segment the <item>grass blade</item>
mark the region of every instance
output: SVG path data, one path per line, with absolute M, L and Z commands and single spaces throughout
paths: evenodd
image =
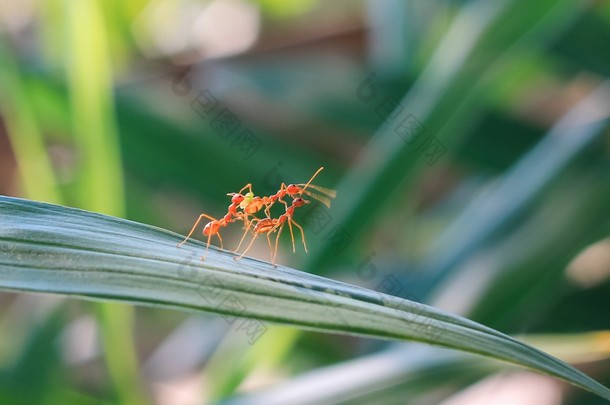
M 227 252 L 211 249 L 205 261 L 198 260 L 204 245 L 198 242 L 181 249 L 174 246 L 182 237 L 169 231 L 125 220 L 65 207 L 0 196 L 0 289 L 69 295 L 91 299 L 112 300 L 192 311 L 209 311 L 229 316 L 280 323 L 318 331 L 417 341 L 474 353 L 506 361 L 563 379 L 610 400 L 610 390 L 560 360 L 499 332 L 463 318 L 439 311 L 431 307 L 283 267 L 276 268 L 265 262 L 247 259 L 236 262 Z

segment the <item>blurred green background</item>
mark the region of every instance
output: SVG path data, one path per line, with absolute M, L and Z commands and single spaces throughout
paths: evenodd
M 610 135 L 607 128 L 610 115 L 610 3 L 604 1 L 446 0 L 319 1 L 315 0 L 145 0 L 111 1 L 25 0 L 0 2 L 0 193 L 107 213 L 185 233 L 201 212 L 220 218 L 230 201 L 226 195 L 251 182 L 257 195 L 272 195 L 282 182 L 305 183 L 320 166 L 325 167 L 314 183 L 339 191 L 330 210 L 312 203 L 295 217 L 305 228 L 309 251 L 292 254 L 288 233 L 282 234 L 278 263 L 437 306 L 522 338 L 576 365 L 606 385 L 610 385 L 610 215 Z M 115 304 L 97 304 L 37 295 L 1 293 L 0 298 L 0 398 L 1 404 L 109 404 L 302 403 L 493 404 L 505 399 L 517 404 L 597 404 L 601 400 L 553 380 L 470 356 L 427 347 L 313 333 L 269 325 L 254 332 L 215 315 L 205 316 Z M 222 233 L 226 248 L 235 248 L 242 231 L 236 225 Z M 262 237 L 248 254 L 267 260 L 270 250 Z

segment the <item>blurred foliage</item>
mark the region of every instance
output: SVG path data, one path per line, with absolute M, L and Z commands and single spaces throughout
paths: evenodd
M 99 210 L 186 233 L 201 210 L 218 218 L 229 204 L 226 194 L 251 181 L 256 193 L 272 194 L 281 182 L 305 182 L 320 165 L 325 167 L 315 184 L 339 189 L 331 211 L 304 210 L 296 219 L 305 226 L 310 253 L 290 254 L 289 237 L 283 235 L 280 262 L 392 294 L 433 304 L 509 333 L 563 334 L 610 329 L 608 268 L 609 141 L 606 103 L 599 101 L 601 126 L 560 162 L 543 153 L 560 121 L 609 77 L 610 4 L 602 1 L 545 0 L 541 1 L 344 1 L 148 0 L 71 2 L 56 0 L 0 2 L 0 193 Z M 67 336 L 83 336 L 77 324 L 97 312 L 90 305 L 69 300 L 46 312 L 44 299 L 34 295 L 1 294 L 0 403 L 128 403 L 130 394 L 161 404 L 201 403 L 300 379 L 298 375 L 335 366 L 350 380 L 349 363 L 390 350 L 384 342 L 272 329 L 253 347 L 233 337 L 237 332 L 213 317 L 203 317 L 197 334 L 187 327 L 194 320 L 165 310 L 137 309 L 133 322 L 125 315 L 121 329 L 134 329 L 135 345 L 116 343 L 114 356 L 126 359 L 125 368 L 108 366 L 99 340 L 82 337 L 84 350 L 59 344 Z M 408 391 L 413 403 L 438 403 L 486 373 L 450 373 L 473 363 L 469 358 L 445 371 L 431 357 L 429 366 L 422 364 L 421 386 L 378 383 L 387 389 L 344 387 L 343 395 L 358 403 L 404 403 Z M 439 143 L 442 155 L 404 140 L 394 130 L 408 115 L 426 140 Z M 225 110 L 240 121 L 232 134 L 214 132 L 216 114 Z M 586 372 L 608 385 L 610 374 L 607 360 L 585 361 Z M 595 404 L 589 394 L 569 391 L 564 403 Z M 98 315 L 94 335 L 110 337 L 113 326 Z M 241 231 L 228 229 L 223 235 L 227 247 L 235 246 Z M 251 253 L 266 260 L 269 252 L 263 240 Z M 217 100 L 214 114 L 202 113 L 205 100 Z M 582 128 L 574 127 L 563 135 L 585 139 Z M 248 150 L 243 130 L 261 146 Z M 138 359 L 140 376 L 128 364 Z M 142 387 L 128 392 L 137 379 Z M 176 372 L 162 374 L 160 365 Z

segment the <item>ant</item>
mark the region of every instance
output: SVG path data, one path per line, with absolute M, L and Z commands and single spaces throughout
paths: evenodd
M 228 193 L 227 195 L 232 197 L 226 215 L 219 220 L 204 213 L 200 215 L 184 240 L 177 244 L 178 247 L 185 243 L 191 236 L 203 218 L 209 219 L 203 230 L 203 235 L 207 237 L 207 241 L 205 253 L 200 259 L 204 260 L 210 245 L 212 235 L 219 237 L 221 250 L 223 246 L 223 241 L 220 232 L 221 228 L 226 227 L 230 223 L 240 220 L 244 222 L 245 231 L 234 254 L 239 250 L 249 230 L 253 229 L 254 237 L 246 249 L 237 259 L 241 259 L 250 248 L 258 235 L 265 232 L 271 249 L 269 234 L 279 229 L 272 258 L 274 265 L 280 235 L 287 220 L 293 245 L 293 253 L 296 250 L 292 225 L 297 226 L 300 230 L 305 253 L 307 250 L 303 228 L 293 220 L 294 210 L 311 202 L 302 198 L 303 193 L 330 207 L 330 198 L 337 196 L 335 191 L 311 184 L 313 180 L 324 167 L 320 167 L 306 184 L 291 184 L 287 186 L 283 182 L 277 193 L 270 196 L 256 197 L 249 182 L 237 193 Z M 271 218 L 270 208 L 278 201 L 285 205 L 285 213 L 277 218 Z M 267 218 L 259 219 L 255 214 L 264 208 Z M 288 205 L 282 198 L 288 195 L 293 198 L 292 205 Z M 316 191 L 307 190 L 309 188 Z M 245 190 L 249 192 L 243 194 Z M 248 217 L 253 217 L 252 221 Z
M 272 253 L 272 264 L 275 265 L 275 260 L 278 248 L 279 238 L 286 222 L 288 222 L 292 242 L 293 252 L 296 252 L 294 236 L 292 224 L 299 228 L 305 252 L 307 253 L 307 248 L 303 229 L 293 218 L 295 209 L 311 202 L 303 199 L 301 195 L 305 194 L 320 201 L 330 208 L 330 198 L 334 198 L 337 192 L 318 186 L 310 184 L 323 168 L 321 166 L 314 174 L 306 184 L 291 184 L 287 186 L 282 183 L 279 191 L 275 195 L 260 198 L 258 208 L 259 211 L 265 202 L 271 201 L 271 204 L 266 206 L 265 211 L 267 218 L 261 219 L 255 218 L 252 223 L 257 222 L 253 229 L 254 236 L 248 246 L 240 256 L 234 258 L 237 260 L 241 259 L 250 248 L 259 234 L 265 233 Z M 285 207 L 285 213 L 276 218 L 271 218 L 269 208 L 276 201 L 280 201 Z M 272 250 L 269 234 L 278 230 L 275 243 L 275 248 Z M 290 207 L 282 198 L 288 195 L 294 198 Z M 249 229 L 248 226 L 235 252 L 239 249 Z M 308 188 L 314 189 L 318 192 L 311 192 Z
M 277 193 L 270 196 L 266 196 L 260 197 L 256 196 L 252 193 L 248 193 L 246 198 L 240 205 L 246 215 L 253 215 L 265 207 L 264 211 L 268 219 L 271 218 L 270 209 L 274 204 L 278 200 L 286 205 L 282 198 L 288 195 L 294 198 L 300 197 L 303 193 L 323 203 L 326 207 L 330 208 L 330 198 L 336 197 L 336 191 L 319 186 L 311 184 L 314 179 L 325 167 L 320 167 L 312 176 L 306 184 L 291 184 L 287 186 L 282 182 L 280 188 Z M 250 228 L 249 224 L 246 224 L 245 230 L 236 249 L 232 252 L 236 253 L 240 248 Z M 317 190 L 314 192 L 307 188 Z

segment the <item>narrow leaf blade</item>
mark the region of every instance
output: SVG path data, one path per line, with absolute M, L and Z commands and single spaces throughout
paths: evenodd
M 230 253 L 211 248 L 203 262 L 199 258 L 205 245 L 195 241 L 181 248 L 175 246 L 183 238 L 177 234 L 151 226 L 71 208 L 0 196 L 0 289 L 61 294 L 93 299 L 113 300 L 192 311 L 208 311 L 230 316 L 280 323 L 323 332 L 354 334 L 372 337 L 419 341 L 499 359 L 563 379 L 610 400 L 610 391 L 581 372 L 555 358 L 499 332 L 463 318 L 439 311 L 431 307 L 284 267 L 276 268 L 265 262 L 249 259 L 235 261 Z

